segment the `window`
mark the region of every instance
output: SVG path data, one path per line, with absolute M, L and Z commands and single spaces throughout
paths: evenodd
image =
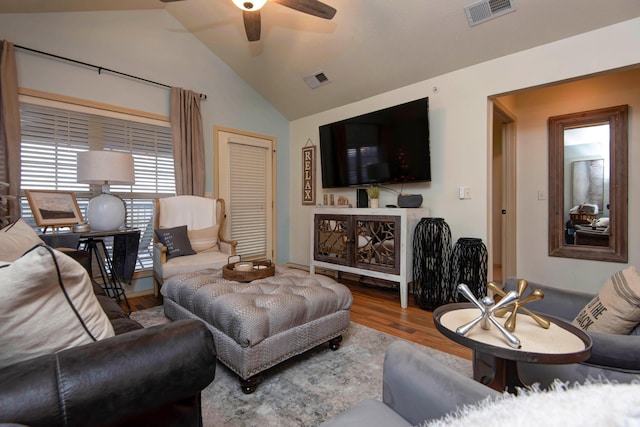
M 126 226 L 141 229 L 141 237 L 137 270 L 152 268 L 152 256 L 154 199 L 160 195 L 175 194 L 175 188 L 171 130 L 168 122 L 145 117 L 30 97 L 21 96 L 20 111 L 22 132 L 21 151 L 21 189 L 44 189 L 74 191 L 83 214 L 90 198 L 100 193 L 101 189 L 98 185 L 81 184 L 76 182 L 76 153 L 89 150 L 109 150 L 129 152 L 133 154 L 135 167 L 135 185 L 111 185 L 111 192 L 125 200 L 127 207 Z M 34 227 L 35 223 L 26 198 L 21 197 L 22 217 Z

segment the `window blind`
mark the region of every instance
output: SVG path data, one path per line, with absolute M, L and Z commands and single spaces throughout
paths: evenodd
M 96 113 L 96 109 L 82 109 L 75 105 L 71 109 L 21 102 L 20 111 L 22 132 L 21 151 L 21 189 L 40 189 L 73 191 L 83 213 L 90 198 L 100 193 L 100 186 L 76 183 L 76 156 L 78 152 L 90 150 L 111 150 L 131 153 L 134 157 L 135 173 L 135 185 L 111 185 L 111 192 L 121 197 L 127 205 L 126 226 L 141 229 L 141 240 L 138 261 L 138 269 L 152 268 L 152 246 L 154 199 L 160 195 L 175 194 L 174 167 L 170 125 L 150 123 L 146 120 L 138 120 L 136 116 L 122 118 L 124 114 L 113 115 L 106 111 L 104 115 Z M 32 214 L 26 198 L 21 197 L 22 217 L 35 226 Z
M 265 179 L 256 179 L 256 177 L 264 177 L 267 171 L 268 149 L 258 146 L 232 142 L 229 146 L 230 196 L 230 230 L 231 238 L 238 241 L 237 253 L 248 258 L 263 258 L 267 256 L 266 250 L 267 220 L 266 204 L 267 200 L 267 191 Z

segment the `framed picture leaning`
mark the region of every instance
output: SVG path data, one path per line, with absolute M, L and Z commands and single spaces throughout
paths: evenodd
M 84 222 L 83 218 L 76 200 L 74 193 L 69 191 L 47 190 L 24 190 L 37 225 L 46 227 L 51 226 L 72 226 L 76 224 Z

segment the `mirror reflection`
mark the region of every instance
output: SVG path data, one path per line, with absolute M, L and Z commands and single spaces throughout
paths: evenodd
M 590 126 L 568 128 L 564 130 L 565 202 L 565 244 L 609 246 L 610 223 L 609 204 L 609 142 L 610 128 L 609 123 Z

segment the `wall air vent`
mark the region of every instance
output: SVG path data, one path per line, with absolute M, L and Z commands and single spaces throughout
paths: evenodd
M 514 4 L 515 0 L 484 0 L 465 7 L 465 12 L 470 26 L 474 26 L 502 15 L 515 11 L 516 9 Z
M 309 76 L 305 77 L 304 79 L 307 84 L 313 89 L 317 88 L 317 87 L 325 85 L 331 82 L 328 77 L 323 73 L 325 72 L 319 72 Z

